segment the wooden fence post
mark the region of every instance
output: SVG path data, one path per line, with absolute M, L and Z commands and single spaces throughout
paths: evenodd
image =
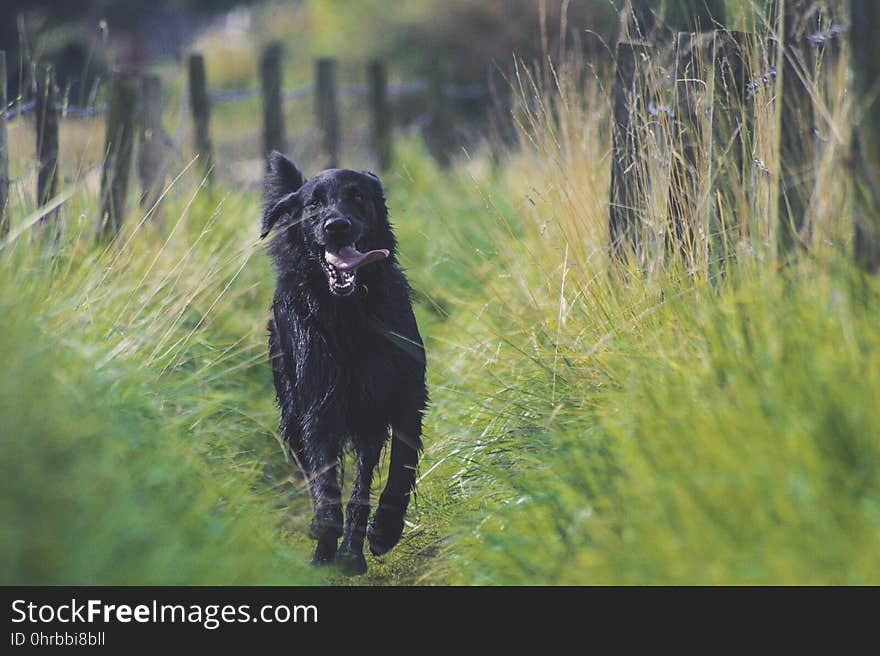
M 629 0 L 629 6 L 624 8 L 626 14 L 623 26 L 624 32 L 621 36 L 620 42 L 648 42 L 652 38 L 656 22 L 655 11 L 659 8 L 660 0 Z
M 833 75 L 836 71 L 841 58 L 841 37 L 843 33 L 842 20 L 847 8 L 839 5 L 844 3 L 835 3 L 828 0 L 823 0 L 816 7 L 817 17 L 814 23 L 817 28 L 817 32 L 811 39 L 811 43 L 817 53 L 816 61 L 821 62 L 822 71 L 830 71 Z M 831 76 L 826 74 L 826 80 Z
M 797 244 L 805 245 L 807 241 L 806 231 L 809 227 L 806 221 L 809 196 L 813 188 L 814 162 L 813 106 L 807 82 L 812 74 L 812 55 L 807 38 L 810 29 L 816 28 L 817 14 L 809 11 L 813 0 L 776 0 L 776 14 L 782 24 L 781 109 L 779 214 L 780 218 L 780 248 L 783 253 L 789 251 Z M 784 12 L 779 13 L 779 2 L 784 4 Z
M 430 75 L 428 98 L 429 107 L 428 146 L 433 156 L 442 168 L 450 167 L 452 157 L 453 139 L 453 128 L 450 104 L 446 89 L 448 82 L 448 75 L 443 65 L 439 60 L 435 60 Z
M 6 52 L 0 49 L 0 240 L 4 239 L 9 231 L 9 214 L 8 210 L 9 196 L 9 173 L 8 140 L 6 113 L 7 104 L 7 93 Z
M 639 108 L 643 103 L 638 101 L 643 91 L 638 83 L 637 69 L 638 61 L 646 46 L 642 44 L 622 41 L 617 44 L 616 57 L 616 70 L 613 93 L 612 160 L 609 221 L 612 258 L 624 260 L 628 251 L 637 252 L 642 228 L 642 212 L 645 202 L 645 168 L 640 159 L 640 147 L 637 126 Z
M 750 44 L 750 35 L 744 32 L 720 30 L 715 32 L 714 60 L 715 64 L 714 98 L 716 109 L 722 112 L 727 120 L 723 122 L 716 121 L 715 125 L 726 130 L 727 134 L 721 133 L 722 143 L 730 143 L 736 170 L 742 178 L 744 162 L 748 161 L 746 154 L 752 126 L 747 105 L 747 85 L 749 81 L 747 55 Z M 713 110 L 713 117 L 717 117 L 717 112 Z
M 284 152 L 286 148 L 284 118 L 282 97 L 283 81 L 282 61 L 283 49 L 281 43 L 275 42 L 265 47 L 261 55 L 259 64 L 263 110 L 263 153 L 268 167 L 268 156 L 275 150 Z
M 38 162 L 37 177 L 37 207 L 43 206 L 57 194 L 59 140 L 58 95 L 53 66 L 46 64 L 40 67 L 37 76 L 36 115 L 36 153 Z M 40 226 L 57 221 L 57 209 L 40 218 Z M 58 237 L 58 227 L 54 226 L 55 233 L 53 239 Z
M 749 185 L 752 181 L 748 171 L 752 160 L 752 135 L 754 122 L 747 99 L 748 72 L 747 55 L 751 39 L 748 33 L 735 31 L 717 30 L 714 34 L 714 70 L 712 128 L 713 135 L 711 176 L 714 181 L 712 195 L 714 201 L 713 224 L 710 228 L 710 233 L 717 236 L 716 244 L 719 250 L 710 259 L 721 264 L 734 253 L 739 238 L 750 221 Z
M 336 58 L 321 58 L 316 63 L 316 83 L 315 106 L 317 126 L 322 136 L 322 148 L 325 161 L 325 168 L 335 168 L 339 166 L 339 123 L 336 80 Z
M 855 107 L 861 112 L 861 119 L 853 125 L 852 142 L 855 170 L 855 201 L 854 205 L 855 257 L 858 264 L 870 273 L 876 273 L 880 268 L 880 102 L 877 97 L 877 82 L 880 78 L 880 42 L 877 37 L 877 31 L 880 26 L 880 5 L 874 0 L 850 0 L 850 14 L 851 61 Z
M 725 0 L 675 0 L 666 3 L 665 23 L 669 26 L 683 31 L 696 33 L 713 31 L 725 27 L 727 23 L 727 13 L 725 7 Z
M 200 160 L 208 185 L 213 181 L 213 155 L 209 129 L 210 103 L 208 98 L 204 57 L 198 53 L 190 54 L 188 65 L 190 109 L 192 113 L 194 128 L 194 149 Z
M 138 157 L 138 172 L 140 183 L 140 205 L 151 208 L 158 202 L 164 183 L 164 158 L 165 154 L 164 133 L 162 121 L 162 95 L 161 80 L 158 74 L 143 74 L 141 81 L 140 135 Z
M 512 87 L 504 73 L 497 64 L 489 65 L 486 78 L 490 97 L 492 101 L 488 135 L 492 166 L 494 170 L 502 164 L 509 147 L 516 142 L 518 137 L 514 117 L 514 100 Z
M 386 171 L 390 169 L 392 160 L 392 142 L 391 127 L 392 123 L 391 110 L 388 100 L 388 84 L 386 67 L 382 61 L 374 60 L 367 65 L 367 75 L 369 91 L 369 101 L 372 117 L 372 139 L 377 165 L 380 171 Z
M 675 119 L 673 123 L 673 151 L 670 165 L 669 212 L 669 225 L 667 247 L 670 252 L 678 251 L 693 271 L 698 264 L 706 265 L 706 226 L 701 223 L 708 215 L 705 205 L 701 202 L 700 179 L 708 180 L 711 139 L 708 110 L 711 105 L 707 76 L 714 58 L 715 36 L 711 33 L 695 34 L 688 31 L 677 34 L 675 57 Z
M 115 72 L 111 74 L 109 104 L 106 122 L 105 160 L 102 171 L 101 184 L 101 220 L 99 228 L 99 236 L 115 237 L 121 226 L 125 211 L 126 199 L 136 132 L 137 128 L 139 79 L 135 73 Z

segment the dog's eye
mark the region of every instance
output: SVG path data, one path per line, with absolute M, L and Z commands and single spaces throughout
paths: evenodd
M 354 201 L 359 203 L 363 203 L 364 202 L 364 198 L 361 192 L 359 191 L 354 191 L 351 196 Z

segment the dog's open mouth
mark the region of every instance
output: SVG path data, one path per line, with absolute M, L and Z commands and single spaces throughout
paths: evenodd
M 357 270 L 370 263 L 386 259 L 390 254 L 387 249 L 372 250 L 365 253 L 358 250 L 353 243 L 337 250 L 325 249 L 322 255 L 321 261 L 324 272 L 327 277 L 331 292 L 337 295 L 346 296 L 352 293 L 356 287 Z

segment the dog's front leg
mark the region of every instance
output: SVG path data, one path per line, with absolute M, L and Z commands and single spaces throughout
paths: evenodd
M 333 561 L 336 554 L 338 538 L 342 535 L 343 521 L 341 507 L 341 489 L 338 476 L 339 443 L 335 434 L 322 432 L 313 432 L 305 437 L 306 461 L 305 467 L 314 503 L 314 513 L 309 532 L 310 537 L 318 541 L 312 563 L 318 565 Z
M 337 553 L 337 560 L 346 575 L 358 575 L 367 572 L 367 564 L 363 554 L 363 549 L 370 506 L 370 490 L 374 473 L 386 436 L 363 442 L 356 441 L 357 446 L 354 481 L 350 498 L 346 508 L 346 516 L 342 542 Z
M 419 456 L 422 448 L 421 437 L 422 411 L 418 409 L 409 412 L 402 418 L 392 424 L 392 435 L 391 458 L 387 484 L 380 497 L 379 503 L 369 528 L 370 550 L 375 555 L 382 555 L 395 546 L 402 534 L 406 510 L 415 487 Z

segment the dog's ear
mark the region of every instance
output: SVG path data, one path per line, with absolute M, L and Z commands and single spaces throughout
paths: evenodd
M 384 196 L 384 192 L 382 184 L 379 178 L 376 174 L 368 170 L 364 170 L 360 172 L 367 177 L 381 190 Z
M 384 188 L 378 176 L 370 171 L 365 170 L 360 172 L 369 179 L 374 189 L 374 196 L 377 209 L 382 217 L 387 219 L 387 209 Z
M 303 174 L 296 166 L 293 161 L 278 151 L 274 151 L 269 155 L 268 162 L 269 166 L 267 176 L 267 183 L 270 177 L 272 182 L 280 187 L 285 188 L 287 192 L 296 191 L 304 184 L 305 180 Z
M 283 197 L 271 205 L 267 205 L 264 209 L 260 239 L 267 237 L 278 220 L 286 215 L 296 216 L 302 211 L 301 196 L 299 192 L 292 192 Z
M 271 231 L 276 222 L 286 214 L 296 215 L 301 209 L 298 191 L 304 183 L 304 178 L 301 172 L 291 160 L 278 151 L 273 151 L 268 157 L 268 170 L 265 177 L 264 186 L 264 207 L 260 239 L 265 238 Z

